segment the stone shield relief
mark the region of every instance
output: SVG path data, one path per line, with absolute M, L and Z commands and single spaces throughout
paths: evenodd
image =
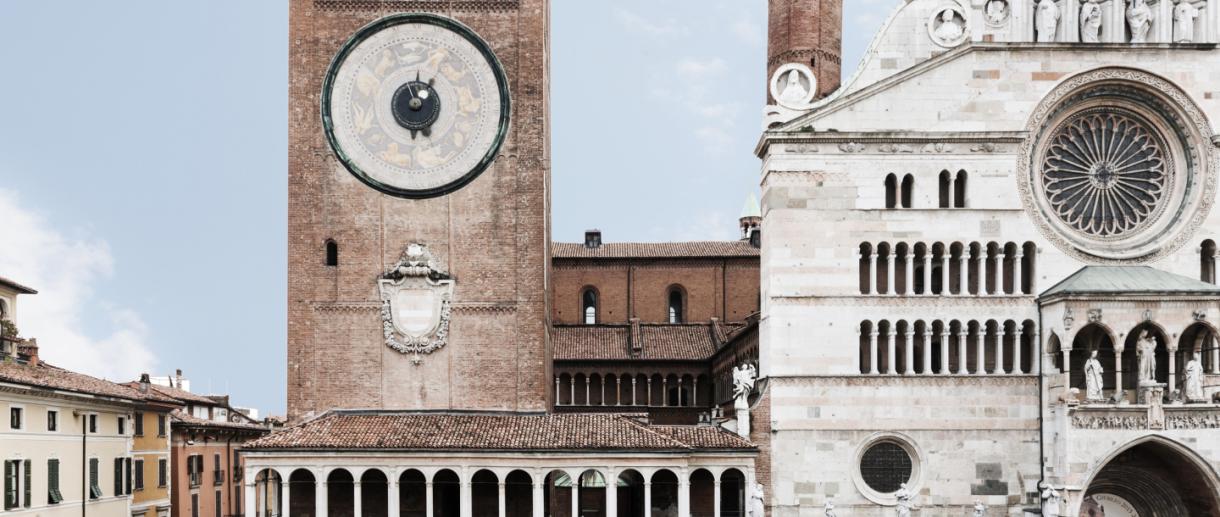
M 387 346 L 401 353 L 417 355 L 416 362 L 419 354 L 429 354 L 446 346 L 454 282 L 447 274 L 437 269 L 432 255 L 425 245 L 412 243 L 404 252 L 401 259 L 377 281 L 382 304 L 381 315 L 384 338 Z

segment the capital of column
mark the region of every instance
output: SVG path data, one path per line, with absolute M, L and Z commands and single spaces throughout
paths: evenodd
M 870 254 L 870 258 L 874 261 L 879 257 L 879 254 L 874 252 Z
M 874 338 L 878 336 L 880 334 L 879 333 L 874 327 L 874 329 L 870 331 L 869 335 Z
M 926 338 L 930 338 L 934 333 L 930 328 L 926 328 L 923 334 Z

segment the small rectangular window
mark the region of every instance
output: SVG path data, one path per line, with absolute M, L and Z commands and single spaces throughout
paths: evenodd
M 124 495 L 124 458 L 114 458 L 114 471 L 113 482 L 114 490 L 113 492 L 115 496 Z
M 167 421 L 165 415 L 158 415 L 158 437 L 163 437 L 167 436 Z
M 158 487 L 165 488 L 168 484 L 168 465 L 166 459 L 158 459 Z
M 222 492 L 218 490 L 215 493 L 215 504 L 214 517 L 222 517 Z
M 199 496 L 196 492 L 195 494 L 191 494 L 191 517 L 198 517 L 199 511 Z
M 98 415 L 94 414 L 88 414 L 88 432 L 91 434 L 96 434 L 98 431 Z
M 134 478 L 133 482 L 135 491 L 142 491 L 144 488 L 144 460 L 139 459 L 134 460 L 133 471 Z
M 54 432 L 58 430 L 58 411 L 54 410 L 47 410 L 47 431 Z
M 135 436 L 143 436 L 144 434 L 143 426 L 144 414 L 139 412 L 134 414 L 133 421 L 133 428 Z
M 89 479 L 90 483 L 89 490 L 89 495 L 90 499 L 99 499 L 102 495 L 99 483 L 99 459 L 95 458 L 91 458 L 89 461 Z
M 64 501 L 59 486 L 59 459 L 50 459 L 48 462 L 48 504 L 57 504 Z
M 10 429 L 15 430 L 19 430 L 23 428 L 23 408 L 19 407 L 10 407 Z
M 121 436 L 126 436 L 126 418 L 120 415 L 117 419 L 117 434 Z

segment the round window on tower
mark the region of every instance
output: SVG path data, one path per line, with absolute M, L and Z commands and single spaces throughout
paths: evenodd
M 860 493 L 873 502 L 885 505 L 892 505 L 896 503 L 896 495 L 905 484 L 908 493 L 916 493 L 921 480 L 921 467 L 923 455 L 910 438 L 897 433 L 878 433 L 863 442 L 857 450 L 853 481 Z
M 1018 166 L 1023 201 L 1044 235 L 1067 253 L 1089 261 L 1145 261 L 1162 256 L 1181 246 L 1204 220 L 1215 196 L 1215 156 L 1206 122 L 1193 102 L 1173 84 L 1150 74 L 1124 69 L 1100 69 L 1071 78 L 1052 91 L 1034 112 Z

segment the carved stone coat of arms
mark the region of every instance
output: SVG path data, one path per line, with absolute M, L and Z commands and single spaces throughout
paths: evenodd
M 382 303 L 381 314 L 384 338 L 387 346 L 401 353 L 415 355 L 418 364 L 418 354 L 430 354 L 446 345 L 454 283 L 448 274 L 437 269 L 433 256 L 426 246 L 421 244 L 412 244 L 407 247 L 399 261 L 379 279 L 378 284 Z

